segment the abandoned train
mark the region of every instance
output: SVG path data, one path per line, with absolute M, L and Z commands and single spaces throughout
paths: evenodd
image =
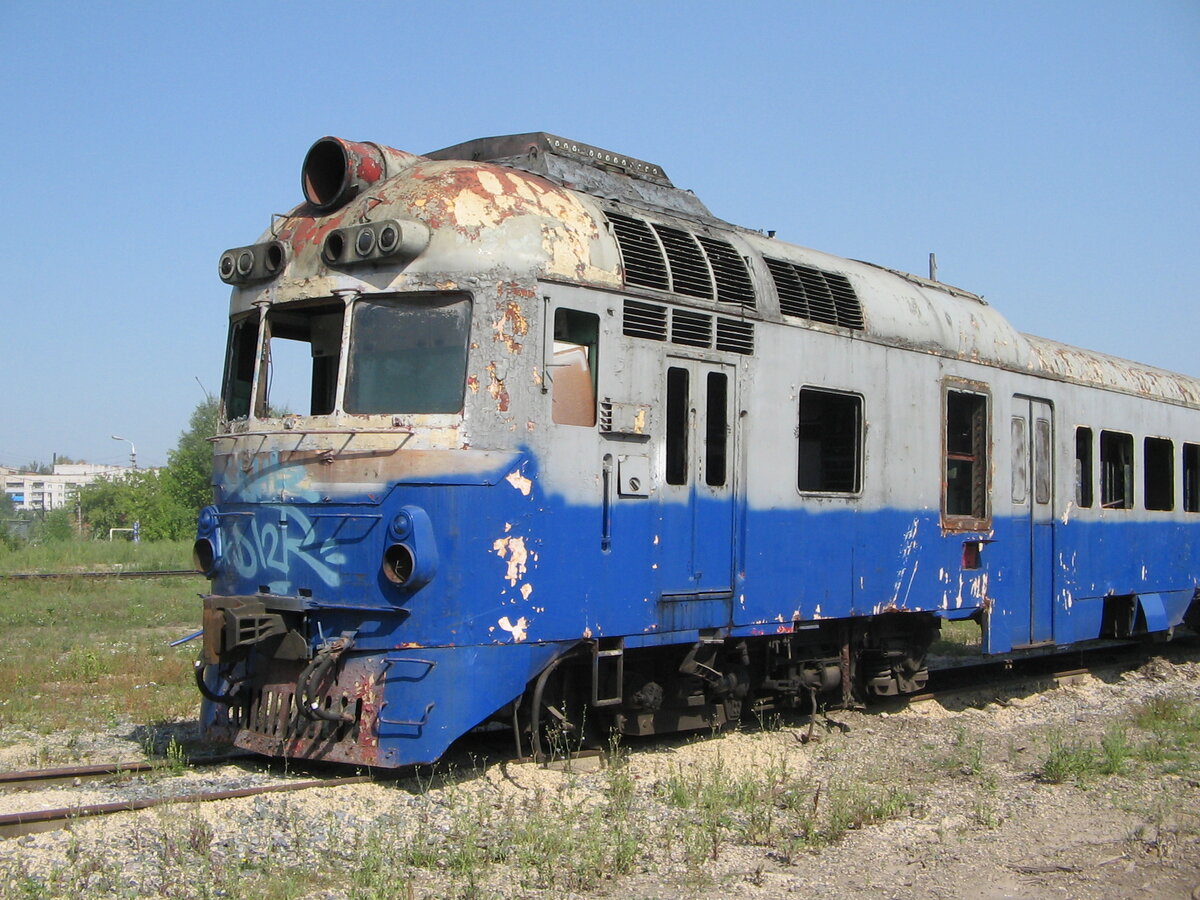
M 634 734 L 720 725 L 756 710 L 914 691 L 926 681 L 926 652 L 944 620 L 974 619 L 988 654 L 1107 637 L 1164 636 L 1200 611 L 1200 380 L 1021 334 L 979 296 L 943 283 L 806 249 L 719 220 L 654 164 L 542 133 L 475 140 L 422 156 L 327 136 L 311 147 L 301 169 L 305 202 L 275 221 L 258 242 L 222 254 L 219 276 L 233 288 L 223 391 L 223 433 L 214 439 L 214 502 L 199 515 L 196 563 L 210 579 L 198 676 L 207 734 L 260 753 L 386 766 L 435 761 L 457 737 L 484 723 L 512 724 L 522 752 L 543 752 L 548 728 L 582 740 L 595 728 Z

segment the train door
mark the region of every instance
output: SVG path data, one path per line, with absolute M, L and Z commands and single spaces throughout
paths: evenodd
M 663 594 L 688 595 L 731 592 L 733 587 L 734 480 L 736 435 L 735 366 L 669 357 L 665 374 L 665 470 L 662 486 L 661 557 Z
M 1028 559 L 1029 613 L 1027 634 L 1023 623 L 1013 632 L 1014 644 L 1036 644 L 1050 642 L 1053 638 L 1054 575 L 1053 570 L 1053 505 L 1054 483 L 1053 463 L 1054 427 L 1052 405 L 1046 400 L 1015 395 L 1012 422 L 1013 480 L 1012 496 L 1018 545 L 1017 553 Z

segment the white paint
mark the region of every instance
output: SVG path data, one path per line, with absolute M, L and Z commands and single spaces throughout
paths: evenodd
M 504 577 L 509 583 L 510 587 L 515 587 L 517 583 L 526 573 L 529 556 L 523 537 L 516 536 L 497 539 L 493 544 L 493 549 L 500 558 L 507 560 L 507 569 Z
M 531 494 L 532 481 L 522 475 L 519 469 L 510 473 L 505 480 L 527 497 Z
M 509 618 L 506 616 L 500 619 L 497 624 L 505 631 L 511 634 L 514 642 L 521 642 L 525 640 L 527 633 L 528 622 L 525 617 L 521 617 L 514 623 L 510 622 Z

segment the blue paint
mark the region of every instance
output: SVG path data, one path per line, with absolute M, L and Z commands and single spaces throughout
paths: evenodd
M 1098 637 L 1105 594 L 1151 594 L 1141 608 L 1156 631 L 1179 623 L 1196 588 L 1195 527 L 1184 522 L 1081 521 L 1032 526 L 1028 517 L 996 517 L 989 533 L 943 534 L 937 511 L 832 509 L 736 510 L 728 500 L 693 498 L 694 508 L 650 498 L 618 497 L 610 504 L 607 551 L 603 505 L 576 505 L 542 491 L 536 459 L 526 453 L 471 484 L 396 484 L 381 493 L 316 501 L 285 492 L 283 501 L 262 502 L 255 469 L 200 526 L 225 553 L 218 562 L 213 593 L 246 596 L 266 585 L 271 593 L 302 599 L 309 613 L 310 642 L 354 631 L 354 652 L 395 660 L 410 657 L 437 661 L 426 673 L 385 677 L 386 720 L 424 724 L 383 726 L 379 753 L 397 763 L 436 759 L 450 741 L 520 694 L 541 667 L 581 639 L 621 635 L 630 647 L 692 642 L 707 628 L 748 636 L 792 632 L 792 623 L 873 615 L 892 610 L 925 611 L 953 619 L 986 613 L 985 649 L 995 653 L 1048 638 L 1067 643 Z M 402 535 L 431 564 L 417 583 L 401 589 L 382 574 L 383 552 Z M 729 560 L 702 570 L 690 535 L 693 521 L 700 529 L 730 530 L 719 542 Z M 964 541 L 985 541 L 977 570 L 962 569 Z M 533 489 L 524 494 L 503 477 L 518 467 Z M 292 477 L 277 465 L 268 476 L 278 484 Z

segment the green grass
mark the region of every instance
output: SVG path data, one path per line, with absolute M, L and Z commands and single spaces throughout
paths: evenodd
M 198 595 L 208 584 L 200 578 L 135 579 L 81 579 L 11 582 L 0 585 L 0 628 L 5 636 L 5 648 L 0 657 L 0 725 L 40 733 L 70 730 L 109 731 L 118 721 L 143 725 L 195 716 L 198 700 L 190 668 L 198 649 L 195 643 L 170 649 L 169 641 L 197 630 L 202 615 Z
M 972 620 L 943 621 L 939 636 L 932 644 L 929 651 L 930 655 L 944 657 L 963 657 L 980 655 L 982 651 L 982 636 L 979 624 Z
M 133 543 L 129 541 L 84 541 L 80 540 L 21 546 L 15 549 L 7 549 L 0 543 L 0 575 L 9 574 L 109 571 L 114 570 L 147 570 L 151 571 L 192 569 L 192 541 L 173 541 Z

